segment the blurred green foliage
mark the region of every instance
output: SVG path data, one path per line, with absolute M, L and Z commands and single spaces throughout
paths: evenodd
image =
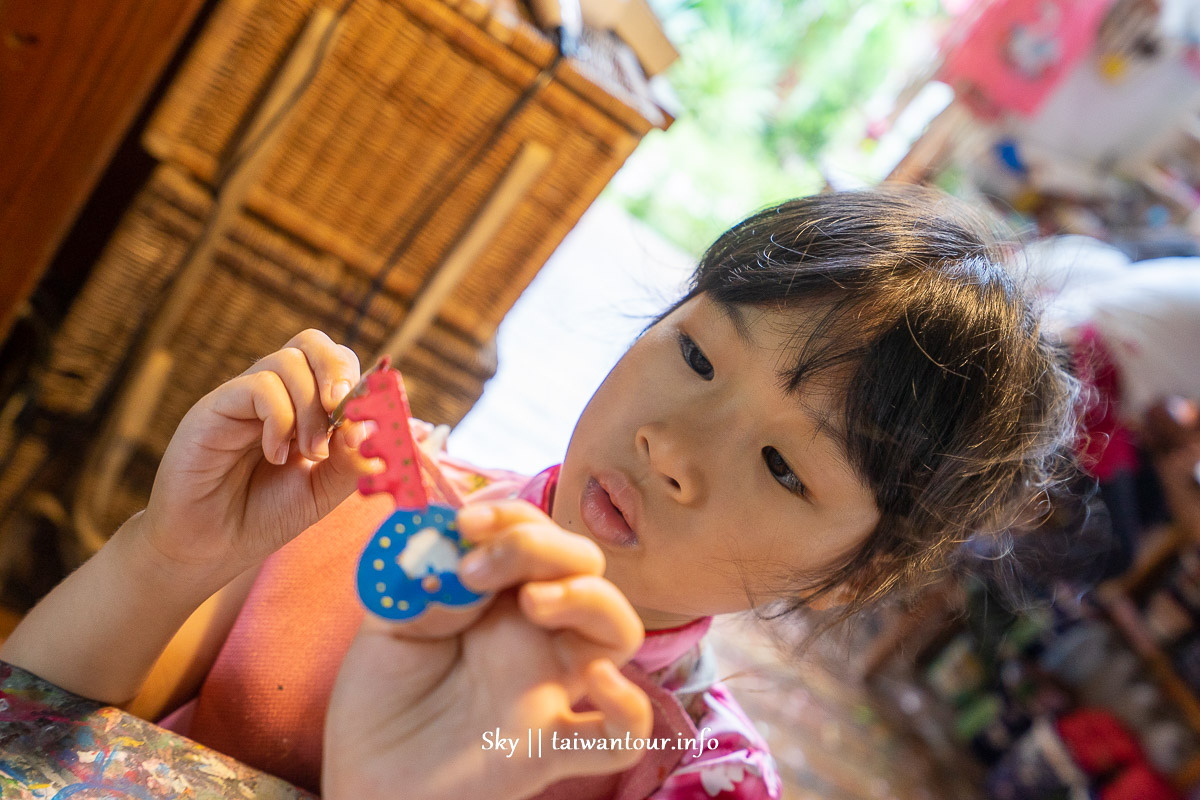
M 905 50 L 929 38 L 912 36 L 917 27 L 942 14 L 939 0 L 651 0 L 681 56 L 666 75 L 680 102 L 680 116 L 669 130 L 648 135 L 608 190 L 627 209 L 688 251 L 697 253 L 724 229 L 753 210 L 780 200 L 821 190 L 824 183 L 819 165 L 823 154 L 836 142 L 861 142 L 866 134 L 865 104 L 883 90 L 899 91 L 895 71 L 923 56 Z

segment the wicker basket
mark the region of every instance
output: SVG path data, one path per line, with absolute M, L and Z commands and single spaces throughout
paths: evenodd
M 17 436 L 5 436 L 4 439 L 13 439 L 5 442 L 5 468 L 0 475 L 0 509 L 12 508 L 28 489 L 50 456 L 50 449 L 44 439 L 38 436 L 25 434 Z M 6 565 L 0 564 L 0 571 Z
M 468 225 L 524 141 L 536 141 L 552 149 L 553 161 L 446 304 L 442 319 L 477 341 L 486 341 L 526 285 L 644 134 L 665 118 L 624 88 L 632 79 L 617 69 L 620 60 L 593 47 L 599 62 L 607 60 L 618 81 L 586 78 L 587 65 L 564 62 L 515 117 L 505 122 L 506 115 L 554 58 L 550 44 L 520 20 L 470 19 L 464 12 L 483 8 L 467 2 L 458 9 L 429 0 L 355 0 L 341 22 L 339 35 L 295 107 L 247 204 L 254 213 L 372 277 L 387 268 L 386 286 L 399 296 L 413 297 Z M 238 0 L 222 4 L 150 125 L 144 141 L 155 157 L 182 165 L 204 182 L 213 182 L 221 164 L 229 159 L 259 98 L 316 1 Z M 464 162 L 473 164 L 442 206 L 429 207 Z
M 453 425 L 467 412 L 496 368 L 493 335 L 503 315 L 645 133 L 669 121 L 653 104 L 634 62 L 611 37 L 589 35 L 584 58 L 558 62 L 550 42 L 516 16 L 471 0 L 352 0 L 281 117 L 265 146 L 255 127 L 278 94 L 277 80 L 315 9 L 328 0 L 221 0 L 145 131 L 145 146 L 163 163 L 133 202 L 55 336 L 47 363 L 39 365 L 36 433 L 11 443 L 6 467 L 0 474 L 0 520 L 28 490 L 49 489 L 69 508 L 84 452 L 96 452 L 95 433 L 112 414 L 113 398 L 129 383 L 133 358 L 146 336 L 169 351 L 175 365 L 117 486 L 107 488 L 93 522 L 110 531 L 145 501 L 156 464 L 181 416 L 201 396 L 304 328 L 318 327 L 341 341 L 354 326 L 353 345 L 363 360 L 377 351 L 430 293 L 421 293 L 500 192 L 511 166 L 533 146 L 550 160 L 505 210 L 503 221 L 466 269 L 397 364 L 405 373 L 415 415 Z M 179 291 L 176 280 L 189 264 L 203 266 L 205 284 L 197 295 Z M 228 203 L 231 167 L 252 158 L 255 167 Z M 180 316 L 159 313 L 171 296 L 192 298 Z M 212 259 L 191 258 L 201 241 Z M 156 323 L 169 318 L 163 342 Z
M 256 358 L 279 347 L 300 329 L 318 327 L 337 339 L 345 335 L 347 322 L 368 290 L 368 281 L 359 273 L 247 213 L 241 216 L 218 246 L 216 259 L 204 291 L 181 321 L 170 347 L 182 359 L 155 418 L 147 444 L 160 454 L 185 410 L 208 390 L 244 370 Z M 40 406 L 54 414 L 82 416 L 94 412 L 120 375 L 124 359 L 200 229 L 213 201 L 205 189 L 172 167 L 163 166 L 155 174 L 127 214 L 54 341 L 41 386 Z M 437 323 L 399 366 L 405 371 L 416 415 L 438 422 L 455 423 L 467 412 L 495 370 L 494 352 Z M 360 338 L 359 356 L 366 359 L 405 315 L 407 301 L 385 290 L 372 298 Z
M 245 212 L 220 243 L 204 290 L 181 321 L 169 346 L 179 362 L 146 431 L 136 463 L 106 507 L 102 523 L 110 530 L 146 501 L 154 466 L 183 415 L 205 392 L 247 368 L 256 358 L 279 347 L 302 328 L 317 327 L 339 340 L 345 336 L 347 322 L 369 288 L 365 276 Z M 88 448 L 95 421 L 125 373 L 125 360 L 197 236 L 213 202 L 206 189 L 173 167 L 159 167 L 126 215 L 53 341 L 50 357 L 40 376 L 39 408 L 70 440 L 49 449 L 41 437 L 24 437 L 0 479 L 0 508 L 9 506 L 57 451 L 69 450 L 75 459 Z M 494 347 L 478 345 L 438 321 L 401 362 L 416 416 L 453 425 L 469 410 L 496 368 Z M 408 302 L 386 290 L 372 298 L 356 349 L 365 360 L 405 315 Z

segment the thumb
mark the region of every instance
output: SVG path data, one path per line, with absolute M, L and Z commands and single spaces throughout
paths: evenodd
M 383 467 L 381 460 L 365 458 L 356 449 L 365 437 L 364 423 L 350 423 L 337 427 L 329 441 L 329 457 L 313 465 L 310 477 L 318 518 L 323 517 L 357 489 L 359 478 L 379 472 Z

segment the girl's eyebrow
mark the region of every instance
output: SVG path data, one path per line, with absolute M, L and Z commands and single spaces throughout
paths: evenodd
M 745 312 L 735 304 L 717 300 L 717 305 L 734 328 L 740 340 L 745 344 L 751 346 L 755 344 L 749 324 L 746 319 Z
M 828 451 L 833 461 L 847 473 L 857 477 L 858 474 L 849 457 L 849 437 L 844 427 L 835 422 L 835 412 L 825 409 L 814 411 L 799 392 L 789 392 L 795 401 L 796 407 L 810 428 L 812 439 L 822 438 L 828 446 Z
M 803 469 L 810 477 L 815 473 L 828 473 L 824 466 L 834 465 L 853 477 L 857 475 L 850 462 L 844 440 L 839 430 L 828 422 L 826 414 L 817 417 L 802 407 L 798 409 L 810 427 L 810 440 L 823 440 L 826 446 L 821 448 L 822 454 L 816 458 L 821 463 L 813 464 L 811 457 L 805 458 L 797 465 L 792 465 L 798 469 Z M 817 479 L 819 485 L 827 482 L 823 479 Z
M 804 392 L 798 386 L 784 392 L 794 400 L 796 408 L 803 417 L 814 438 L 819 437 L 825 440 L 829 445 L 828 449 L 835 464 L 850 475 L 857 476 L 857 472 L 851 463 L 848 453 L 848 436 L 843 429 L 832 421 L 833 412 L 815 413 L 806 405 Z M 740 340 L 747 346 L 757 346 L 751 332 L 751 327 L 747 320 L 745 311 L 736 304 L 717 300 L 717 305 L 722 311 L 725 318 L 734 328 Z M 810 473 L 811 467 L 805 470 Z

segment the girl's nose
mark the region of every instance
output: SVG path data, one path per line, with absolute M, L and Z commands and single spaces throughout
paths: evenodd
M 677 502 L 687 505 L 696 503 L 702 496 L 704 479 L 696 447 L 683 438 L 674 435 L 660 424 L 646 424 L 637 430 L 636 436 L 639 453 L 647 459 L 652 475 Z

